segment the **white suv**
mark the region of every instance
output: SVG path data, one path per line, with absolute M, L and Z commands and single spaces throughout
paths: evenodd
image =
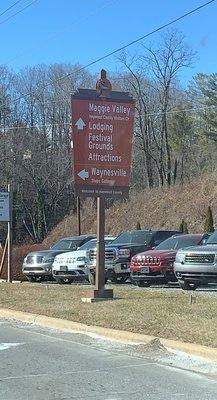
M 87 242 L 81 246 L 78 250 L 66 253 L 60 254 L 56 256 L 52 265 L 52 273 L 53 277 L 58 283 L 62 284 L 67 283 L 71 283 L 75 281 L 83 281 L 88 279 L 86 267 L 87 262 L 89 253 L 89 251 L 96 248 L 97 239 L 96 238 Z M 104 240 L 105 240 L 105 245 L 109 243 L 115 238 L 111 236 L 106 236 Z

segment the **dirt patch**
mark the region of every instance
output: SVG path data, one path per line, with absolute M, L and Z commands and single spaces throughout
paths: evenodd
M 156 338 L 152 340 L 148 343 L 146 344 L 141 344 L 134 346 L 134 349 L 139 353 L 143 352 L 147 353 L 147 352 L 164 353 L 162 354 L 168 353 L 169 355 L 169 353 L 165 347 L 161 343 L 159 338 Z

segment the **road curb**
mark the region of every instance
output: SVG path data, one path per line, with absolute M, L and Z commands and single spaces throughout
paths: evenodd
M 62 319 L 50 317 L 43 315 L 34 314 L 8 309 L 0 308 L 0 316 L 1 318 L 17 320 L 28 323 L 50 328 L 60 329 L 74 332 L 94 334 L 105 338 L 123 342 L 138 343 L 148 344 L 157 337 L 143 334 L 95 326 L 89 326 L 84 324 Z M 169 339 L 158 338 L 163 346 L 171 350 L 181 351 L 188 354 L 205 358 L 217 363 L 217 348 L 212 348 L 200 345 L 182 342 Z

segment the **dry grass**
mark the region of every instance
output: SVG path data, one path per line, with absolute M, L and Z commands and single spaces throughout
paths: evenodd
M 217 348 L 217 296 L 206 296 L 195 293 L 196 299 L 196 304 L 189 305 L 189 294 L 179 290 L 166 292 L 153 290 L 139 290 L 132 288 L 115 288 L 115 295 L 116 299 L 112 301 L 90 304 L 82 303 L 80 298 L 86 295 L 91 288 L 83 285 L 69 286 L 50 285 L 46 287 L 44 284 L 31 284 L 27 283 L 17 284 L 0 283 L 0 307 L 8 308 L 60 318 L 64 318 L 70 320 L 86 324 L 125 330 L 133 332 L 141 333 L 188 342 L 200 344 Z
M 138 220 L 142 228 L 147 229 L 179 229 L 180 223 L 183 218 L 186 220 L 190 233 L 203 232 L 204 227 L 205 215 L 207 208 L 210 205 L 213 211 L 214 223 L 217 224 L 217 205 L 216 201 L 217 191 L 217 175 L 214 173 L 208 176 L 188 184 L 174 186 L 169 189 L 165 188 L 161 188 L 147 189 L 138 193 L 131 193 L 130 200 L 123 202 L 115 202 L 113 206 L 106 211 L 106 233 L 117 234 L 128 229 L 134 229 Z M 64 219 L 48 236 L 43 243 L 46 245 L 50 245 L 60 238 L 69 235 L 77 234 L 77 220 L 76 215 L 67 215 Z M 82 229 L 83 233 L 96 232 L 96 211 L 92 198 L 83 203 L 82 216 Z

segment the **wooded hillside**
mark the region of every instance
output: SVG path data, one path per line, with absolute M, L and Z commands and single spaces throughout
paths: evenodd
M 142 229 L 178 229 L 183 218 L 186 221 L 189 232 L 196 233 L 204 232 L 205 217 L 209 204 L 212 210 L 214 221 L 214 226 L 217 225 L 217 173 L 209 175 L 188 184 L 182 185 L 176 185 L 170 188 L 158 188 L 146 189 L 138 193 L 131 193 L 130 200 L 123 202 L 115 202 L 113 206 L 106 210 L 106 232 L 112 234 L 116 235 L 127 229 L 136 229 L 137 220 L 139 221 Z M 76 214 L 72 214 L 65 217 L 53 230 L 43 242 L 43 246 L 49 246 L 60 238 L 66 236 L 77 234 L 77 219 Z M 82 214 L 82 233 L 96 233 L 96 210 L 95 203 L 91 200 L 87 200 L 83 203 Z

